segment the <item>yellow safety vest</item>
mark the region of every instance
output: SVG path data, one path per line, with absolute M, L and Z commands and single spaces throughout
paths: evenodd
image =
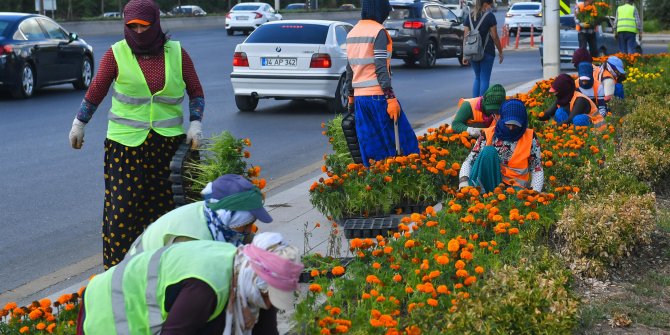
M 627 32 L 638 33 L 635 16 L 634 14 L 635 10 L 634 6 L 630 4 L 625 4 L 617 7 L 617 32 Z

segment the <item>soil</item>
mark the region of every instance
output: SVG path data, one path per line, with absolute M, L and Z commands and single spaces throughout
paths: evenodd
M 591 279 L 577 280 L 577 290 L 583 299 L 581 318 L 581 326 L 577 333 L 582 334 L 670 334 L 670 197 L 657 198 L 659 214 L 661 221 L 654 234 L 652 244 L 641 248 L 636 256 L 632 257 L 618 268 L 610 271 L 609 279 L 603 281 Z

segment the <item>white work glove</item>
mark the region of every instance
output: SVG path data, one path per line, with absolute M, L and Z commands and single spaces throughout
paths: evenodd
M 196 120 L 190 122 L 190 125 L 186 135 L 187 135 L 186 140 L 187 143 L 191 143 L 191 147 L 194 148 L 198 148 L 202 141 L 202 129 L 201 122 Z
M 459 182 L 459 190 L 465 187 L 471 186 L 469 184 L 469 179 L 468 177 L 464 177 L 468 179 L 466 179 Z M 461 179 L 463 179 L 462 177 Z
M 72 127 L 69 133 L 69 138 L 72 148 L 77 149 L 81 149 L 83 145 L 84 139 L 84 128 L 86 123 L 82 122 L 75 117 L 72 124 Z
M 478 128 L 471 127 L 467 127 L 467 133 L 472 137 L 477 138 L 480 136 L 482 129 Z

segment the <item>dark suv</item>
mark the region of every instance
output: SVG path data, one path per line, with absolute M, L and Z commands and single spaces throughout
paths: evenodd
M 438 58 L 458 58 L 459 62 L 463 65 L 462 54 L 463 39 L 464 33 L 463 20 L 447 7 L 436 1 L 424 1 L 419 0 L 412 2 L 391 2 L 393 9 L 384 24 L 393 41 L 393 49 L 392 58 L 403 59 L 408 66 L 418 61 L 421 67 L 426 68 L 432 67 Z

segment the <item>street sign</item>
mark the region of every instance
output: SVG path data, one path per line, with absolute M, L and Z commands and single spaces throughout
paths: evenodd
M 560 0 L 559 5 L 560 11 L 560 15 L 569 15 L 571 12 L 569 0 Z
M 43 1 L 44 5 L 44 10 L 46 11 L 50 10 L 51 11 L 57 10 L 57 5 L 56 0 L 45 0 Z M 40 0 L 35 0 L 35 10 L 36 12 L 40 12 Z

